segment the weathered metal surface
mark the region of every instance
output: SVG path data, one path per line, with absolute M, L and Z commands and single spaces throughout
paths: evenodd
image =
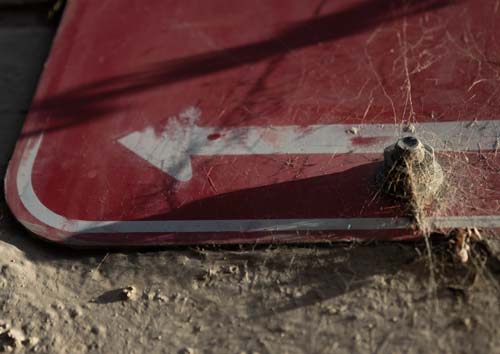
M 445 197 L 425 214 L 431 228 L 469 227 L 500 228 L 499 155 L 496 151 L 500 132 L 500 9 L 495 1 L 331 1 L 203 2 L 187 1 L 77 0 L 69 2 L 46 68 L 17 145 L 6 178 L 6 199 L 17 218 L 34 233 L 53 241 L 87 245 L 119 244 L 124 245 L 333 240 L 342 239 L 401 239 L 417 236 L 399 203 L 380 194 L 374 178 L 383 164 L 383 148 L 410 133 L 433 147 L 445 175 Z

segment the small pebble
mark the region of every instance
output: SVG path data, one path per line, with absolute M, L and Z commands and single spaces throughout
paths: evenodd
M 355 127 L 352 127 L 346 131 L 349 133 L 355 135 L 357 135 L 359 131 L 359 128 Z
M 136 298 L 137 292 L 136 288 L 133 286 L 129 286 L 122 289 L 123 300 L 133 300 Z

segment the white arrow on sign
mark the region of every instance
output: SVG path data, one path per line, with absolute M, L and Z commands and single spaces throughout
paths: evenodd
M 192 106 L 176 117 L 170 118 L 163 132 L 158 134 L 151 126 L 141 131 L 134 132 L 119 139 L 121 144 L 147 161 L 179 181 L 189 181 L 192 177 L 190 155 L 208 156 L 215 155 L 257 155 L 280 154 L 325 154 L 348 153 L 381 153 L 383 149 L 398 137 L 412 134 L 412 132 L 405 132 L 402 126 L 390 124 L 363 124 L 358 126 L 339 124 L 300 126 L 296 125 L 282 126 L 253 126 L 229 128 L 209 127 L 202 127 L 195 125 L 202 112 Z M 411 130 L 424 141 L 431 143 L 436 151 L 467 151 L 490 150 L 498 148 L 500 133 L 500 121 L 487 120 L 473 122 L 459 121 L 415 123 Z

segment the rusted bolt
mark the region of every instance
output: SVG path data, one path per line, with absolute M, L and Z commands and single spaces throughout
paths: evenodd
M 388 194 L 405 199 L 416 198 L 420 200 L 429 201 L 438 191 L 443 181 L 443 173 L 441 167 L 435 158 L 434 149 L 429 145 L 422 143 L 416 136 L 406 136 L 399 139 L 396 143 L 389 146 L 384 150 L 384 189 Z

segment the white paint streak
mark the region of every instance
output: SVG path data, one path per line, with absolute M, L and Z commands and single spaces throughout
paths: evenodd
M 30 141 L 23 154 L 16 179 L 17 189 L 21 202 L 31 215 L 45 225 L 70 234 L 87 233 L 168 233 L 219 232 L 286 232 L 307 231 L 364 230 L 404 229 L 412 227 L 409 219 L 403 218 L 333 218 L 311 219 L 251 219 L 229 220 L 209 220 L 123 221 L 97 221 L 69 219 L 50 210 L 41 202 L 34 191 L 31 179 L 33 166 L 43 138 L 41 136 Z M 500 216 L 442 216 L 427 221 L 436 228 L 468 227 L 489 228 L 500 228 Z
M 389 124 L 365 124 L 356 127 L 356 134 L 352 134 L 353 126 L 340 124 L 300 126 L 252 126 L 231 128 L 200 127 L 195 124 L 201 113 L 193 107 L 181 113 L 179 118 L 172 117 L 161 134 L 157 134 L 150 126 L 139 132 L 134 132 L 118 140 L 121 144 L 156 167 L 178 180 L 185 182 L 190 180 L 193 174 L 190 159 L 191 155 L 203 156 L 224 155 L 316 154 L 355 153 L 382 153 L 384 148 L 397 138 L 409 134 L 402 131 L 400 126 Z M 436 151 L 463 151 L 494 150 L 497 139 L 500 135 L 500 121 L 480 121 L 472 123 L 460 121 L 415 124 L 416 135 L 424 141 L 432 141 L 432 145 Z
M 409 227 L 409 220 L 400 218 L 380 218 L 304 219 L 256 219 L 222 220 L 172 220 L 164 221 L 160 220 L 142 221 L 94 221 L 69 219 L 50 210 L 38 199 L 31 182 L 31 177 L 34 163 L 42 140 L 42 135 L 34 141 L 32 148 L 26 148 L 17 176 L 17 188 L 21 201 L 26 209 L 36 218 L 46 225 L 65 232 L 74 233 L 130 233 L 175 232 L 179 233 L 196 232 L 259 232 L 313 230 L 349 230 L 398 229 Z
M 46 207 L 39 199 L 34 191 L 31 179 L 33 165 L 43 137 L 38 137 L 31 148 L 26 148 L 18 173 L 16 182 L 20 199 L 27 210 L 37 219 L 46 225 L 59 230 L 71 233 L 175 233 L 210 232 L 260 232 L 314 230 L 348 230 L 398 229 L 410 227 L 409 219 L 397 218 L 335 218 L 313 219 L 249 219 L 227 220 L 205 220 L 131 221 L 94 221 L 69 219 L 54 212 Z

